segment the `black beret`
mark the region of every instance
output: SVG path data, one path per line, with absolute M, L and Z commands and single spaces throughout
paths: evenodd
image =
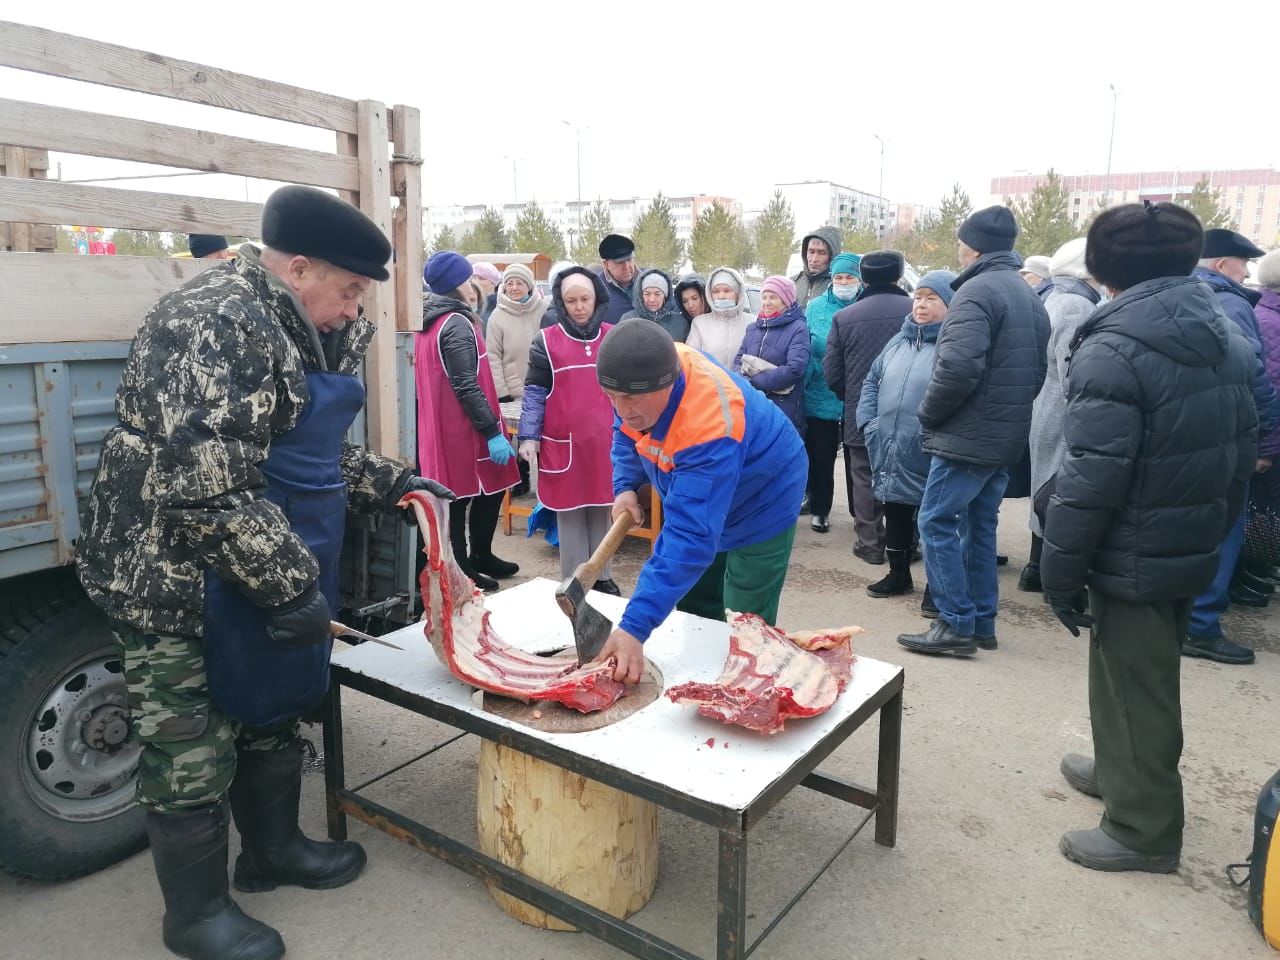
M 1204 242 L 1201 259 L 1214 259 L 1226 257 L 1235 257 L 1250 260 L 1264 256 L 1265 252 L 1239 233 L 1228 229 L 1214 228 L 1204 231 Z
M 321 259 L 343 269 L 379 281 L 387 281 L 390 275 L 386 265 L 391 256 L 390 243 L 376 224 L 357 208 L 324 191 L 309 187 L 290 185 L 276 190 L 268 199 L 264 207 L 261 232 L 265 245 L 279 251 Z
M 634 257 L 635 245 L 631 238 L 617 234 L 608 234 L 601 240 L 598 249 L 601 260 L 625 260 Z
M 193 258 L 201 258 L 211 254 L 228 248 L 229 244 L 224 236 L 204 234 L 190 234 L 188 238 L 189 250 Z
M 905 261 L 902 253 L 890 250 L 882 250 L 864 254 L 859 263 L 859 277 L 868 286 L 878 284 L 896 284 L 904 274 Z
M 1098 215 L 1088 233 L 1085 258 L 1087 271 L 1097 281 L 1113 289 L 1124 290 L 1143 282 L 1158 278 L 1190 275 L 1199 259 L 1203 243 L 1203 233 L 1199 220 L 1182 206 L 1168 202 L 1152 203 L 1145 201 L 1141 204 L 1126 204 L 1108 208 Z

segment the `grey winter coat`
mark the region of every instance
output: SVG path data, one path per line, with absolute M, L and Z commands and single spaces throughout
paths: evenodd
M 1072 345 L 1066 382 L 1065 453 L 1047 509 L 1041 576 L 1046 591 L 1071 593 L 1087 585 L 1110 596 L 1138 603 L 1194 597 L 1210 584 L 1217 570 L 1219 547 L 1243 505 L 1255 462 L 1258 424 L 1251 389 L 1256 358 L 1246 338 L 1235 330 L 1204 285 L 1189 277 L 1167 277 L 1139 283 L 1096 311 L 1080 330 Z
M 831 226 L 823 226 L 806 235 L 802 240 L 800 250 L 803 261 L 810 241 L 815 239 L 823 243 L 829 248 L 831 256 L 828 262 L 828 268 L 816 274 L 809 274 L 806 262 L 802 262 L 802 270 L 791 279 L 796 283 L 797 301 L 803 309 L 813 299 L 827 290 L 831 282 L 830 261 L 842 252 L 842 234 L 838 228 Z
M 882 349 L 900 333 L 904 317 L 911 313 L 911 300 L 903 290 L 895 285 L 876 285 L 863 288 L 854 303 L 838 311 L 833 318 L 823 359 L 823 372 L 829 388 L 844 402 L 844 443 L 863 446 L 864 440 L 856 414 L 865 377 Z
M 857 425 L 864 435 L 872 471 L 874 496 L 881 502 L 920 505 L 931 459 L 921 448 L 921 430 L 917 411 L 930 379 L 940 324 L 919 325 L 909 315 L 902 325 L 900 333 L 889 342 L 875 359 L 863 383 L 857 410 Z
M 1080 328 L 1092 314 L 1100 298 L 1099 292 L 1082 280 L 1073 277 L 1061 276 L 1054 279 L 1054 286 L 1044 301 L 1051 325 L 1047 372 L 1043 386 L 1033 405 L 1030 433 L 1031 467 L 1031 491 L 1033 496 L 1056 472 L 1065 454 L 1066 449 L 1062 431 L 1066 408 L 1064 385 L 1071 344 Z M 1031 517 L 1031 528 L 1037 535 L 1041 532 L 1040 523 L 1033 510 Z
M 624 314 L 621 319 L 625 320 L 635 316 L 656 322 L 671 335 L 674 341 L 683 343 L 687 338 L 691 323 L 685 316 L 674 297 L 670 293 L 659 310 L 652 311 L 645 307 L 642 297 L 643 281 L 646 276 L 656 274 L 666 281 L 668 290 L 672 290 L 672 280 L 665 272 L 655 268 L 651 268 L 638 273 L 632 286 L 632 299 L 633 309 Z
M 1043 304 L 1017 272 L 1022 262 L 1015 253 L 1005 251 L 983 254 L 951 284 L 956 291 L 939 335 L 933 375 L 918 414 L 924 431 L 924 449 L 933 455 L 987 467 L 1007 467 L 1019 462 L 1027 445 L 1032 406 L 1046 376 L 1050 324 Z

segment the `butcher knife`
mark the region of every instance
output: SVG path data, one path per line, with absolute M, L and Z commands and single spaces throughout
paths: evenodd
M 331 634 L 335 637 L 350 636 L 365 641 L 403 651 L 403 648 L 382 639 L 347 626 L 337 621 L 331 621 L 330 626 Z
M 572 576 L 564 580 L 555 593 L 556 602 L 572 623 L 575 645 L 579 664 L 588 663 L 598 655 L 615 627 L 606 617 L 586 602 L 586 593 L 600 577 L 604 567 L 625 539 L 634 522 L 630 512 L 623 512 L 617 518 L 591 557 L 577 568 Z

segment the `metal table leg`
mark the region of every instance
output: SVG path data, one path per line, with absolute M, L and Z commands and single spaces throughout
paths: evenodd
M 900 769 L 903 695 L 900 691 L 881 708 L 880 715 L 877 775 L 877 796 L 879 801 L 876 814 L 875 843 L 893 848 L 896 842 L 896 831 Z
M 742 960 L 746 956 L 747 872 L 747 843 L 745 834 L 723 830 L 719 834 L 718 885 L 717 900 L 717 960 Z
M 327 825 L 328 835 L 331 840 L 347 840 L 347 815 L 339 807 L 338 791 L 345 787 L 345 776 L 341 704 L 341 684 L 332 680 L 329 693 L 323 706 L 323 739 Z

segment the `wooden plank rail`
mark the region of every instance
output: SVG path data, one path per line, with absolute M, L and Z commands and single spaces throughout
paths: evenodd
M 353 134 L 357 129 L 356 103 L 349 99 L 112 44 L 9 21 L 0 21 L 0 65 L 223 108 Z
M 392 192 L 400 201 L 393 213 L 393 242 L 395 250 L 396 328 L 402 331 L 416 331 L 422 328 L 423 242 L 421 208 L 421 130 L 419 109 L 398 104 L 391 110 L 394 150 L 391 172 Z
M 1 344 L 131 340 L 144 316 L 159 298 L 212 265 L 206 261 L 155 257 L 106 256 L 81 256 L 51 253 L 1 253 L 0 264 L 0 340 Z
M 78 154 L 157 164 L 289 182 L 354 190 L 359 184 L 356 158 L 176 126 L 0 98 L 0 143 L 15 143 Z
M 262 205 L 238 201 L 70 184 L 54 181 L 0 177 L 0 220 L 19 223 L 96 224 L 114 228 L 210 233 L 254 237 L 259 235 Z

